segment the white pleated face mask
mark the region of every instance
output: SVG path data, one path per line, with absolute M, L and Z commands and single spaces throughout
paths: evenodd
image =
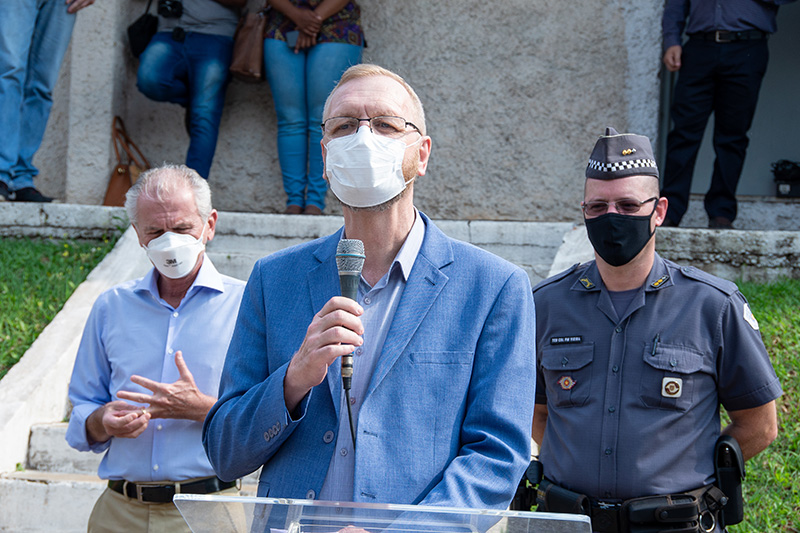
M 167 232 L 154 239 L 147 245 L 143 246 L 148 257 L 160 274 L 171 279 L 179 279 L 189 274 L 197 263 L 198 256 L 204 249 L 203 237 L 205 230 L 205 226 L 199 239 L 195 239 L 192 235 Z
M 355 134 L 330 140 L 326 145 L 325 171 L 330 183 L 331 190 L 342 203 L 349 206 L 362 208 L 377 206 L 390 200 L 402 192 L 407 186 L 403 172 L 403 162 L 406 149 L 416 143 L 409 145 L 401 140 L 372 134 L 368 126 L 362 126 Z

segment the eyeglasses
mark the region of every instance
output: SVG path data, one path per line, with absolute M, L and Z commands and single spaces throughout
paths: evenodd
M 626 215 L 633 215 L 639 212 L 642 206 L 645 204 L 658 199 L 658 197 L 652 197 L 642 201 L 634 199 L 623 199 L 612 202 L 599 201 L 589 202 L 583 202 L 581 205 L 582 209 L 586 216 L 593 217 L 602 215 L 607 213 L 610 203 L 613 203 L 617 212 Z
M 321 124 L 324 134 L 330 137 L 335 138 L 344 137 L 356 133 L 359 128 L 361 122 L 368 122 L 371 132 L 374 134 L 392 138 L 399 138 L 403 136 L 408 132 L 406 128 L 410 126 L 417 132 L 422 134 L 418 127 L 402 118 L 395 116 L 377 116 L 366 119 L 351 117 L 332 117 L 326 120 Z

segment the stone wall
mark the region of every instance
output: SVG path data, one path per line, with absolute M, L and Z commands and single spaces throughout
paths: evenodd
M 539 0 L 439 0 L 360 0 L 368 44 L 363 59 L 399 72 L 416 88 L 425 106 L 434 147 L 428 174 L 417 183 L 417 205 L 437 219 L 560 221 L 577 221 L 586 156 L 606 124 L 655 137 L 657 130 L 660 43 L 659 32 L 662 0 L 644 0 L 633 4 L 619 0 L 603 0 L 586 4 Z M 72 203 L 101 204 L 113 157 L 108 131 L 115 113 L 125 118 L 129 132 L 153 164 L 184 161 L 188 139 L 183 126 L 183 110 L 176 105 L 148 101 L 135 87 L 136 62 L 127 51 L 124 28 L 144 10 L 145 0 L 98 2 L 80 13 L 57 91 L 53 115 L 37 164 L 43 170 L 38 182 L 43 191 Z M 210 178 L 216 207 L 225 211 L 281 213 L 285 204 L 275 144 L 275 116 L 268 83 L 250 84 L 234 81 L 229 87 L 217 151 Z M 333 200 L 327 212 L 339 212 Z

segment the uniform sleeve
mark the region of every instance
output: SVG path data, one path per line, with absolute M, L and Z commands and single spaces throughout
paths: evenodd
M 285 405 L 283 384 L 288 362 L 270 373 L 268 362 L 266 339 L 265 295 L 271 292 L 265 287 L 259 262 L 257 263 L 246 286 L 220 381 L 219 399 L 207 415 L 203 428 L 203 444 L 211 464 L 221 479 L 232 480 L 245 476 L 256 470 L 268 461 L 286 440 L 305 415 L 311 394 L 307 395 L 298 407 L 295 420 L 291 419 Z
M 104 298 L 102 294 L 95 303 L 88 318 L 78 350 L 68 391 L 69 400 L 73 406 L 66 435 L 66 439 L 69 445 L 79 451 L 104 452 L 110 445 L 111 439 L 103 443 L 90 444 L 86 432 L 86 420 L 95 410 L 103 406 L 111 400 L 109 389 L 111 370 L 106 354 L 103 339 L 104 321 Z
M 425 505 L 441 505 L 472 508 L 507 508 L 530 459 L 530 444 L 535 388 L 535 312 L 529 279 L 523 271 L 517 269 L 506 282 L 487 317 L 476 347 L 473 374 L 468 392 L 467 407 L 461 430 L 461 446 L 457 455 L 444 471 L 442 477 L 419 503 Z
M 689 12 L 690 0 L 667 0 L 664 10 L 662 19 L 663 49 L 665 50 L 672 46 L 681 44 L 681 40 L 687 17 Z
M 779 397 L 783 392 L 762 340 L 757 320 L 754 316 L 744 296 L 737 291 L 729 298 L 721 318 L 721 352 L 718 371 L 718 384 L 720 401 L 727 410 L 740 410 L 761 406 Z

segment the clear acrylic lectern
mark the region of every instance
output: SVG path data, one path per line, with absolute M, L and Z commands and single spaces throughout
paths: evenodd
M 454 508 L 423 506 L 243 497 L 179 494 L 174 497 L 175 504 L 194 533 L 214 532 L 271 533 L 335 533 L 346 529 L 347 533 L 591 533 L 591 525 L 588 516 L 563 514 Z

